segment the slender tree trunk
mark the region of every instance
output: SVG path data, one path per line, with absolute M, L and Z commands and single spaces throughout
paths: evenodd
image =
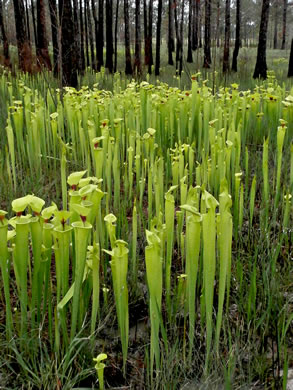
M 231 2 L 230 0 L 226 0 L 225 17 L 225 40 L 224 45 L 223 64 L 223 71 L 224 73 L 229 71 L 230 69 L 229 59 L 230 45 L 230 10 Z
M 93 29 L 91 15 L 91 11 L 89 5 L 89 0 L 85 0 L 87 4 L 87 13 L 88 27 L 89 35 L 88 33 L 90 49 L 91 57 L 91 66 L 94 68 L 95 61 L 94 46 Z
M 263 0 L 260 26 L 259 39 L 257 55 L 257 59 L 255 69 L 253 76 L 253 78 L 257 78 L 262 77 L 260 78 L 266 79 L 267 75 L 266 51 L 267 34 L 269 14 L 270 0 Z
M 118 71 L 117 70 L 117 62 L 118 50 L 117 52 L 118 44 L 118 26 L 119 8 L 119 0 L 116 0 L 116 10 L 115 27 L 115 33 L 114 31 L 115 36 L 115 40 L 114 55 L 114 72 Z
M 81 65 L 81 55 L 80 50 L 81 44 L 80 31 L 80 27 L 78 15 L 78 0 L 72 0 L 73 4 L 73 11 L 74 31 L 74 37 L 76 54 L 77 68 L 79 70 L 81 70 L 82 66 Z
M 98 41 L 99 37 L 98 28 L 99 27 L 97 15 L 95 3 L 95 0 L 91 0 L 91 6 L 93 15 L 94 23 L 95 42 L 96 48 L 96 52 L 95 61 L 93 65 L 94 69 L 97 69 L 97 59 L 98 45 L 99 45 Z
M 31 8 L 32 18 L 33 26 L 34 38 L 36 49 L 38 45 L 38 38 L 37 27 L 35 14 L 35 10 L 34 1 L 32 0 L 31 3 Z
M 285 49 L 286 39 L 286 30 L 287 14 L 287 10 L 288 2 L 287 0 L 283 0 L 283 20 L 282 35 L 282 39 L 281 50 L 283 50 Z
M 61 30 L 61 36 L 62 58 L 62 86 L 68 86 L 77 87 L 78 82 L 77 75 L 78 66 L 77 62 L 76 49 L 76 41 L 74 37 L 75 32 L 73 16 L 71 2 L 70 0 L 59 0 L 59 14 Z
M 25 13 L 24 4 L 22 0 L 13 0 L 14 8 L 15 21 L 16 31 L 16 35 L 18 51 L 19 67 L 21 71 L 28 72 L 32 72 L 32 52 L 26 29 L 25 20 Z
M 4 17 L 2 4 L 2 0 L 0 0 L 0 24 L 3 43 L 4 64 L 7 67 L 11 67 L 9 52 L 9 45 L 6 33 L 6 31 L 4 23 Z
M 89 37 L 88 28 L 87 11 L 87 3 L 85 0 L 84 5 L 84 12 L 85 30 L 85 47 L 86 57 L 85 55 L 86 61 L 86 65 L 87 67 L 90 66 L 89 51 Z
M 240 0 L 236 0 L 236 30 L 235 45 L 233 53 L 232 68 L 233 71 L 237 72 L 237 60 L 239 52 L 240 46 L 240 33 L 241 17 L 240 4 Z
M 140 11 L 140 0 L 136 0 L 135 17 L 135 52 L 134 67 L 134 71 L 136 71 L 137 75 L 141 75 L 141 32 Z
M 188 30 L 188 46 L 187 61 L 188 63 L 192 63 L 193 62 L 192 53 L 192 15 L 193 11 L 192 2 L 194 0 L 189 0 L 189 13 Z
M 202 3 L 198 2 L 198 48 L 202 48 L 202 9 L 201 4 Z
M 182 0 L 181 16 L 180 31 L 180 43 L 179 60 L 179 75 L 181 76 L 183 68 L 183 32 L 184 13 L 184 0 Z
M 149 2 L 149 11 L 148 30 L 148 38 L 149 54 L 148 73 L 150 74 L 152 73 L 153 57 L 152 43 L 153 31 L 153 1 L 151 0 Z
M 102 65 L 103 67 L 104 63 L 103 57 L 104 39 L 104 0 L 99 0 L 99 7 L 98 32 L 98 36 L 96 40 L 97 52 L 97 70 L 100 71 Z
M 158 3 L 158 17 L 157 22 L 156 41 L 156 51 L 155 70 L 155 75 L 159 75 L 160 73 L 160 58 L 161 38 L 161 34 L 162 14 L 162 9 L 163 5 L 162 4 L 162 0 L 159 0 Z
M 80 10 L 79 8 L 80 16 L 80 34 L 81 44 L 80 48 L 81 64 L 81 72 L 83 73 L 85 69 L 85 55 L 84 51 L 85 51 L 84 45 L 85 35 L 85 31 L 83 17 L 83 13 L 82 0 L 80 0 Z
M 279 2 L 275 1 L 275 12 L 274 29 L 273 46 L 274 49 L 277 49 L 278 33 L 278 3 Z
M 30 32 L 29 14 L 28 1 L 29 0 L 25 0 L 25 17 L 24 15 L 26 22 L 26 27 L 27 37 L 29 42 L 31 41 Z
M 169 0 L 168 3 L 168 63 L 169 65 L 173 65 L 174 64 L 173 60 L 173 56 L 172 54 L 174 50 L 175 46 L 174 39 L 174 0 Z
M 59 59 L 58 38 L 58 22 L 57 11 L 56 0 L 49 0 L 49 6 L 51 25 L 52 38 L 53 52 L 53 67 L 54 75 L 56 78 L 59 72 Z
M 199 47 L 198 43 L 199 27 L 199 14 L 200 0 L 193 0 L 193 21 L 192 40 L 192 50 L 194 50 L 194 51 Z
M 288 77 L 293 77 L 293 37 L 291 43 L 290 57 L 289 62 L 288 73 Z
M 149 63 L 149 50 L 148 31 L 148 25 L 147 8 L 147 4 L 146 0 L 143 0 L 144 19 L 144 39 L 145 57 L 145 65 L 148 65 Z
M 45 67 L 50 70 L 52 70 L 51 62 L 49 54 L 47 37 L 46 34 L 46 22 L 45 5 L 44 0 L 37 0 L 37 19 L 38 23 L 37 28 L 37 38 L 36 51 L 38 63 L 41 67 Z
M 216 29 L 217 32 L 216 43 L 218 49 L 220 46 L 220 0 L 217 0 L 217 12 Z
M 178 68 L 180 52 L 180 36 L 179 27 L 178 18 L 177 7 L 177 3 L 175 3 L 174 12 L 175 31 L 176 39 L 176 58 L 175 56 L 176 62 L 176 71 Z
M 106 32 L 106 68 L 108 68 L 109 72 L 112 73 L 113 71 L 113 4 L 112 0 L 106 0 L 106 27 L 107 25 Z
M 131 53 L 130 46 L 130 41 L 129 22 L 129 7 L 128 0 L 124 0 L 124 14 L 125 34 L 125 56 L 126 64 L 125 71 L 126 75 L 131 75 L 132 73 Z
M 205 25 L 204 46 L 204 60 L 203 67 L 206 68 L 210 68 L 211 62 L 211 0 L 205 0 Z

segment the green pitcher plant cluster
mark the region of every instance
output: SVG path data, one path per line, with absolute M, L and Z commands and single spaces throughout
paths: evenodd
M 170 351 L 170 340 L 173 330 L 182 325 L 183 331 L 178 336 L 182 345 L 182 360 L 191 363 L 198 345 L 203 345 L 205 354 L 205 372 L 208 376 L 213 355 L 220 353 L 223 335 L 227 336 L 233 274 L 242 292 L 248 279 L 247 302 L 247 321 L 251 325 L 257 308 L 256 255 L 246 268 L 239 260 L 239 252 L 249 250 L 257 227 L 261 241 L 268 244 L 272 236 L 277 240 L 270 271 L 276 270 L 279 253 L 290 253 L 293 237 L 292 225 L 293 161 L 293 91 L 287 91 L 271 77 L 252 91 L 242 91 L 234 84 L 213 94 L 208 82 L 198 74 L 193 77 L 191 90 L 185 91 L 159 83 L 155 85 L 132 82 L 124 90 L 117 84 L 112 92 L 84 87 L 79 91 L 67 87 L 63 94 L 59 90 L 43 94 L 20 83 L 16 89 L 4 73 L 0 78 L 0 92 L 8 101 L 6 127 L 0 130 L 0 167 L 8 180 L 0 178 L 1 198 L 0 223 L 0 263 L 6 312 L 6 336 L 9 341 L 15 334 L 22 339 L 24 349 L 29 331 L 39 329 L 47 335 L 53 350 L 57 352 L 67 347 L 81 331 L 94 341 L 99 329 L 99 324 L 112 302 L 115 306 L 114 325 L 118 330 L 122 356 L 122 367 L 126 376 L 130 343 L 131 299 L 143 295 L 141 286 L 147 286 L 145 298 L 148 306 L 149 345 L 144 348 L 151 381 L 154 371 L 159 372 L 163 361 Z M 26 171 L 36 179 L 56 177 L 52 185 L 54 200 L 46 193 L 18 198 L 12 195 L 34 192 L 18 179 Z M 95 366 L 103 389 L 103 353 Z M 285 343 L 287 318 L 285 314 L 281 340 Z M 17 299 L 12 299 L 13 288 L 17 290 Z

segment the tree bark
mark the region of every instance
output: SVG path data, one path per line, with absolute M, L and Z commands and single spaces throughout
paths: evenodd
M 37 27 L 35 13 L 34 1 L 32 0 L 31 3 L 31 11 L 32 15 L 33 29 L 34 35 L 35 45 L 37 48 L 38 40 Z
M 80 16 L 80 34 L 81 44 L 80 48 L 81 64 L 81 72 L 83 72 L 84 71 L 86 66 L 85 63 L 85 55 L 84 51 L 85 51 L 84 45 L 85 35 L 85 31 L 82 5 L 82 0 L 80 0 L 80 10 L 79 8 Z M 86 7 L 86 4 L 85 5 Z
M 95 0 L 91 0 L 91 6 L 93 15 L 94 23 L 95 42 L 96 46 L 96 54 L 95 61 L 93 65 L 94 69 L 97 69 L 97 56 L 98 48 L 99 42 L 98 44 L 99 36 L 99 31 L 98 33 L 99 26 L 96 9 L 95 2 Z
M 173 65 L 174 64 L 173 60 L 173 56 L 172 54 L 174 51 L 175 46 L 174 37 L 174 0 L 169 0 L 168 3 L 168 63 L 169 65 Z
M 153 1 L 151 0 L 149 2 L 149 10 L 148 31 L 148 41 L 149 53 L 148 72 L 150 74 L 152 73 L 153 57 L 152 45 L 153 27 Z
M 116 11 L 115 28 L 115 33 L 114 31 L 115 36 L 115 40 L 114 55 L 114 72 L 118 71 L 117 70 L 117 57 L 118 53 L 117 49 L 118 45 L 118 26 L 119 8 L 119 0 L 116 0 Z
M 189 0 L 189 12 L 188 29 L 188 46 L 187 61 L 188 63 L 192 63 L 193 62 L 192 53 L 192 12 L 193 14 L 192 0 Z
M 88 28 L 87 11 L 87 3 L 85 0 L 84 5 L 84 12 L 85 30 L 85 50 L 86 66 L 90 66 L 89 51 L 89 37 Z
M 270 0 L 263 0 L 260 27 L 258 47 L 257 55 L 257 59 L 254 73 L 252 78 L 261 78 L 266 79 L 267 75 L 266 51 L 267 34 L 269 14 Z
M 9 45 L 6 33 L 6 31 L 4 23 L 4 17 L 2 4 L 2 0 L 0 0 L 0 24 L 3 43 L 4 64 L 7 67 L 11 67 L 9 52 Z
M 160 58 L 161 38 L 161 33 L 162 15 L 162 11 L 163 7 L 162 0 L 159 0 L 158 5 L 158 13 L 156 41 L 156 56 L 155 71 L 155 75 L 159 75 L 160 73 Z
M 274 29 L 273 46 L 274 49 L 277 49 L 278 38 L 277 34 L 278 36 L 278 3 L 279 2 L 275 1 L 275 12 Z
M 78 15 L 78 0 L 72 0 L 73 4 L 73 11 L 74 31 L 74 38 L 76 54 L 76 59 L 77 69 L 80 70 L 81 70 L 81 54 L 80 49 L 81 45 L 80 28 L 79 20 Z
M 241 19 L 240 0 L 236 0 L 236 30 L 235 45 L 233 53 L 232 66 L 232 70 L 236 72 L 237 72 L 237 62 L 240 46 L 240 31 Z
M 47 37 L 46 34 L 46 22 L 45 5 L 44 0 L 37 0 L 37 36 L 36 51 L 38 63 L 41 67 L 45 67 L 49 70 L 52 70 L 51 62 L 49 54 Z
M 24 15 L 26 22 L 26 29 L 27 37 L 29 42 L 31 41 L 30 32 L 29 15 L 28 1 L 26 0 L 25 1 L 25 17 Z
M 293 77 L 293 37 L 291 43 L 290 57 L 289 62 L 288 73 L 288 77 Z
M 288 2 L 287 0 L 283 0 L 283 20 L 282 35 L 282 39 L 281 50 L 283 50 L 285 49 L 286 39 L 286 34 L 287 10 Z
M 57 11 L 56 0 L 49 0 L 49 6 L 51 25 L 52 38 L 53 52 L 53 69 L 54 75 L 56 78 L 59 72 L 59 58 L 58 37 L 58 24 Z
M 218 0 L 217 3 L 217 13 L 216 26 L 216 30 L 217 34 L 216 41 L 217 48 L 221 47 L 220 46 L 220 0 Z
M 93 28 L 92 26 L 91 11 L 89 5 L 89 0 L 85 0 L 85 1 L 87 5 L 87 10 L 86 15 L 88 23 L 88 32 L 89 42 L 91 57 L 91 65 L 94 69 L 95 60 L 94 47 Z
M 148 32 L 148 25 L 147 8 L 147 4 L 146 0 L 143 0 L 144 21 L 144 39 L 145 57 L 145 65 L 148 65 L 149 61 L 149 57 Z
M 16 31 L 16 35 L 18 51 L 19 67 L 21 71 L 28 72 L 32 72 L 32 52 L 30 43 L 28 37 L 26 28 L 25 13 L 24 4 L 22 0 L 13 0 L 15 20 Z
M 78 82 L 77 75 L 78 66 L 77 62 L 76 49 L 76 41 L 74 37 L 75 32 L 72 9 L 71 0 L 59 0 L 59 12 L 61 31 L 61 37 L 62 59 L 62 86 L 68 86 L 77 87 Z
M 180 31 L 180 42 L 179 59 L 179 75 L 181 76 L 183 68 L 183 31 L 184 13 L 184 0 L 182 0 L 181 16 Z
M 226 0 L 225 15 L 225 40 L 224 45 L 223 64 L 223 71 L 224 73 L 229 72 L 230 68 L 229 60 L 230 44 L 230 10 L 231 2 L 230 0 Z
M 134 67 L 134 71 L 136 71 L 137 75 L 141 75 L 141 33 L 140 12 L 140 0 L 136 0 L 135 17 L 135 52 Z
M 129 22 L 129 7 L 128 0 L 124 0 L 124 14 L 125 34 L 125 56 L 126 64 L 125 71 L 126 75 L 131 75 L 132 73 L 131 53 L 130 46 L 130 41 Z
M 210 68 L 211 62 L 211 0 L 205 0 L 205 24 L 204 45 L 204 60 L 203 67 L 206 68 Z
M 97 70 L 100 71 L 102 65 L 103 67 L 104 63 L 103 57 L 104 39 L 104 0 L 99 0 L 99 8 L 98 12 L 99 16 L 98 23 L 98 36 L 96 40 L 97 60 Z
M 198 46 L 199 24 L 199 14 L 200 0 L 193 0 L 193 21 L 192 40 L 192 50 L 196 51 L 195 50 L 200 46 Z
M 105 65 L 108 69 L 110 73 L 113 73 L 113 4 L 112 0 L 106 0 L 106 27 L 107 25 L 106 32 L 106 63 Z

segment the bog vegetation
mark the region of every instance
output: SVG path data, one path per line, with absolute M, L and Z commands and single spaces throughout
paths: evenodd
M 113 92 L 92 88 L 41 91 L 20 74 L 16 80 L 4 71 L 0 80 L 0 96 L 7 104 L 1 108 L 5 124 L 0 130 L 1 205 L 0 218 L 0 249 L 2 318 L 1 353 L 2 371 L 6 373 L 7 388 L 29 388 L 34 389 L 111 388 L 124 385 L 133 388 L 200 388 L 202 382 L 211 388 L 243 388 L 247 386 L 263 388 L 286 388 L 287 372 L 292 362 L 292 284 L 293 92 L 278 84 L 273 74 L 250 91 L 239 91 L 237 83 L 213 93 L 209 80 L 202 80 L 200 73 L 193 75 L 191 90 L 185 90 L 162 83 L 132 82 L 123 90 L 117 77 Z

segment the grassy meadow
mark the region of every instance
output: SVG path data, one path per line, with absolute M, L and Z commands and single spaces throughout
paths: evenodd
M 182 78 L 177 77 L 172 68 L 163 63 L 161 77 L 148 76 L 143 80 L 128 80 L 122 72 L 110 77 L 104 69 L 101 73 L 87 72 L 80 80 L 80 90 L 68 87 L 61 91 L 48 73 L 31 76 L 0 70 L 0 245 L 1 288 L 0 293 L 0 387 L 4 389 L 80 389 L 286 389 L 288 371 L 293 365 L 293 290 L 292 279 L 293 207 L 293 85 L 286 77 L 288 52 L 269 51 L 269 77 L 265 82 L 251 79 L 253 68 L 252 49 L 242 48 L 239 57 L 239 73 L 224 77 L 213 70 L 198 72 L 202 59 L 199 53 L 195 64 L 185 64 Z

